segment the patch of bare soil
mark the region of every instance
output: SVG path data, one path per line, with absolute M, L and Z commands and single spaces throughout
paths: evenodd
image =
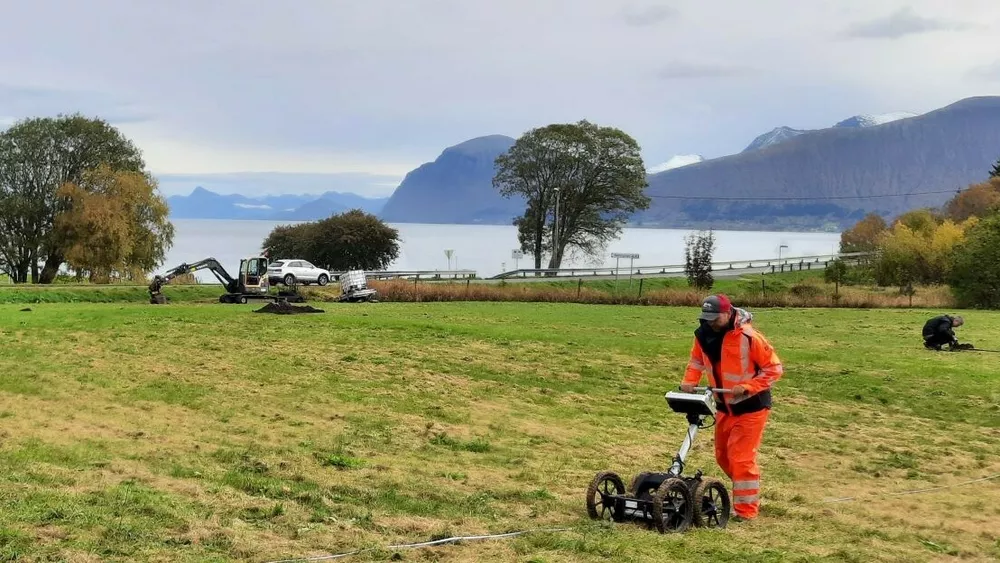
M 307 305 L 297 306 L 285 301 L 275 301 L 268 304 L 261 308 L 253 312 L 260 313 L 287 314 L 322 313 L 325 311 Z

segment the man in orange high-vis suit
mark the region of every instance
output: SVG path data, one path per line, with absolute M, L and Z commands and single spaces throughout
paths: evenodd
M 689 362 L 681 386 L 682 391 L 691 392 L 706 374 L 711 387 L 728 389 L 732 393 L 716 393 L 715 455 L 717 462 L 733 483 L 732 502 L 737 521 L 755 518 L 759 514 L 760 472 L 757 461 L 757 453 L 770 412 L 772 401 L 770 389 L 783 373 L 781 362 L 768 340 L 751 326 L 752 315 L 748 311 L 733 307 L 726 295 L 713 295 L 704 299 Z

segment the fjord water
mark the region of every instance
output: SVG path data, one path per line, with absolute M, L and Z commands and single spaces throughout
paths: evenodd
M 401 241 L 399 258 L 387 269 L 394 270 L 448 270 L 450 264 L 444 250 L 454 250 L 450 269 L 473 269 L 481 278 L 516 268 L 510 252 L 518 246 L 516 227 L 500 225 L 444 225 L 393 223 L 392 227 L 398 229 Z M 173 221 L 176 230 L 174 243 L 161 270 L 208 257 L 216 257 L 231 274 L 237 267 L 241 257 L 259 254 L 264 239 L 276 225 L 295 223 L 273 221 L 178 219 Z M 762 232 L 758 231 L 716 231 L 715 261 L 773 258 L 780 252 L 783 257 L 835 253 L 839 245 L 839 233 Z M 691 230 L 626 228 L 619 239 L 609 244 L 603 257 L 596 260 L 573 256 L 564 261 L 563 267 L 615 266 L 615 260 L 609 256 L 615 252 L 640 254 L 635 266 L 650 266 L 684 264 L 684 238 Z M 517 267 L 526 268 L 534 267 L 531 258 L 527 256 L 517 261 Z M 197 278 L 207 281 L 216 279 L 209 272 L 200 271 Z M 628 260 L 621 260 L 620 266 L 628 268 Z

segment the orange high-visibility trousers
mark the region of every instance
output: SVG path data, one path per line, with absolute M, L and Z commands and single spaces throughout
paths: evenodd
M 715 450 L 716 460 L 720 467 L 732 481 L 733 486 L 732 499 L 733 508 L 736 514 L 745 518 L 753 518 L 759 514 L 760 472 L 757 460 L 757 453 L 771 409 L 764 409 L 759 411 L 738 415 L 728 415 L 722 412 L 716 412 Z

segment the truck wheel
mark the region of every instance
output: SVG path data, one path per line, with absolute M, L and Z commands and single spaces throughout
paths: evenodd
M 291 274 L 287 274 L 283 279 L 283 281 L 284 285 L 289 286 L 290 286 L 294 285 L 295 281 L 295 277 Z
M 328 283 L 329 279 L 327 275 L 323 274 L 321 274 L 318 278 L 317 282 L 320 286 L 324 286 Z
M 247 304 L 248 302 L 247 296 L 246 298 L 245 296 L 240 298 L 240 303 L 243 304 Z

